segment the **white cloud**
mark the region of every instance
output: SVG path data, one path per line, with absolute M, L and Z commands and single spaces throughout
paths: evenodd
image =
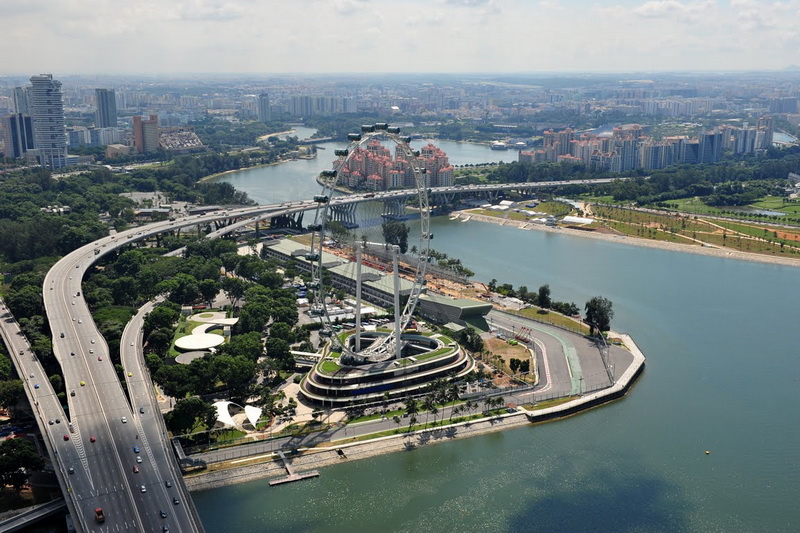
M 676 0 L 651 0 L 634 9 L 633 13 L 639 16 L 647 18 L 667 18 L 693 22 L 708 19 L 712 13 L 708 12 L 716 6 L 713 0 L 683 2 Z

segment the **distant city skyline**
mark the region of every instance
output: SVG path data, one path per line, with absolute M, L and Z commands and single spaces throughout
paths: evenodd
M 252 0 L 184 0 L 167 3 L 154 0 L 121 3 L 108 0 L 3 0 L 3 19 L 0 46 L 18 52 L 5 55 L 0 76 L 41 72 L 64 74 L 177 74 L 210 72 L 251 74 L 334 73 L 472 73 L 714 71 L 777 70 L 800 64 L 800 0 L 617 0 L 606 4 L 591 0 L 400 0 L 393 2 L 374 0 L 294 0 L 290 2 L 259 2 Z

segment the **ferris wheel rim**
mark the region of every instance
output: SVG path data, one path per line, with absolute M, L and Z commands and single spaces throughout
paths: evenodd
M 329 172 L 327 177 L 332 179 L 322 180 L 322 195 L 315 197 L 317 204 L 311 238 L 311 254 L 308 258 L 311 264 L 311 274 L 315 300 L 314 305 L 322 311 L 318 316 L 323 326 L 330 334 L 333 321 L 329 312 L 327 300 L 331 293 L 326 288 L 324 278 L 323 251 L 329 212 L 334 195 L 339 193 L 340 180 L 344 169 L 359 148 L 376 138 L 387 138 L 402 150 L 404 158 L 410 163 L 414 178 L 414 186 L 409 189 L 415 189 L 420 219 L 420 228 L 418 237 L 417 258 L 411 290 L 400 314 L 400 326 L 378 342 L 378 348 L 386 346 L 397 342 L 408 325 L 417 306 L 425 287 L 425 277 L 430 247 L 430 210 L 425 169 L 419 164 L 418 153 L 411 148 L 406 137 L 402 138 L 398 132 L 391 132 L 385 129 L 366 131 L 350 141 L 343 159 L 338 149 L 334 177 Z M 331 341 L 335 348 L 345 359 L 362 360 L 369 357 L 371 353 L 357 352 L 349 347 L 347 341 L 331 334 Z M 392 357 L 383 356 L 383 361 Z

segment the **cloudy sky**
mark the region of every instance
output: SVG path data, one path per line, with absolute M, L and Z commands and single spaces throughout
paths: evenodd
M 800 0 L 231 0 L 0 0 L 0 75 L 38 72 L 99 74 L 134 73 L 238 73 L 453 72 L 621 71 L 781 69 L 800 62 Z

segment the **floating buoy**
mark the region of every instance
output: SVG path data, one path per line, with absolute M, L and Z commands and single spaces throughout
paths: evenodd
M 706 455 L 709 455 L 710 453 L 709 449 L 708 451 L 707 449 L 705 452 Z

